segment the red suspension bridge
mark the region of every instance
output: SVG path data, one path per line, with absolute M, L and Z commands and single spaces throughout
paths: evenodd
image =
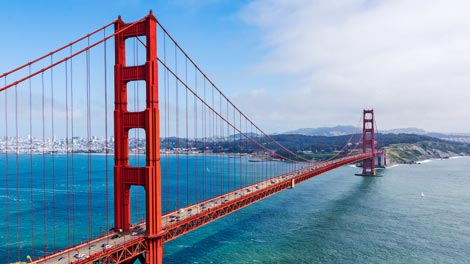
M 363 176 L 376 176 L 375 165 L 385 163 L 385 153 L 376 149 L 374 110 L 363 110 L 362 133 L 354 134 L 335 156 L 326 161 L 314 162 L 285 147 L 263 131 L 225 96 L 151 13 L 137 22 L 125 23 L 120 19 L 22 66 L 0 75 L 3 100 L 0 151 L 4 157 L 0 164 L 3 175 L 1 185 L 4 208 L 2 213 L 5 244 L 0 247 L 0 254 L 8 263 L 24 261 L 42 263 L 162 263 L 163 244 L 233 212 L 323 173 L 348 164 L 363 161 Z M 111 103 L 114 99 L 114 112 Z

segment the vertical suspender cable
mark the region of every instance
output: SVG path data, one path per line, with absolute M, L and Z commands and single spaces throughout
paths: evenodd
M 69 180 L 70 175 L 69 170 L 69 111 L 69 100 L 68 81 L 69 83 L 68 76 L 68 61 L 66 61 L 65 64 L 65 113 L 66 117 L 65 128 L 66 153 L 66 175 L 67 209 L 67 246 L 70 247 L 70 206 L 71 202 L 70 195 L 70 184 Z
M 211 177 L 213 180 L 214 185 L 212 189 L 213 194 L 216 195 L 220 195 L 223 193 L 219 193 L 219 189 L 218 187 L 219 183 L 218 170 L 217 172 L 218 164 L 218 154 L 216 150 L 217 132 L 217 120 L 215 115 L 215 111 L 211 111 L 210 114 L 211 114 L 212 124 L 212 136 L 211 134 L 212 141 L 211 139 L 212 150 L 211 173 Z M 212 108 L 215 110 L 217 106 L 216 107 L 216 103 L 214 89 L 211 89 L 212 104 Z
M 75 170 L 74 147 L 74 109 L 73 76 L 73 57 L 70 60 L 70 94 L 71 112 L 70 110 L 71 118 L 71 157 L 71 172 L 72 176 L 71 183 L 71 208 L 72 228 L 72 244 L 75 244 L 75 188 Z M 70 46 L 70 55 L 73 51 L 73 46 Z
M 180 208 L 180 174 L 179 153 L 179 111 L 178 113 L 179 104 L 178 95 L 179 97 L 178 91 L 179 81 L 175 79 L 175 135 L 176 133 L 175 137 L 176 143 L 175 141 L 176 152 L 175 150 L 176 156 L 176 209 Z M 175 67 L 175 72 L 177 76 L 178 74 L 178 70 L 177 51 L 176 44 L 175 47 L 174 51 Z
M 199 151 L 198 144 L 198 130 L 197 132 L 198 126 L 197 127 L 198 118 L 197 99 L 194 95 L 194 115 L 195 113 L 194 122 L 194 131 L 195 129 L 194 135 L 196 151 L 197 152 Z M 194 159 L 195 165 L 195 202 L 199 202 L 198 191 L 199 182 L 198 179 L 198 156 L 195 156 L 195 161 Z M 197 94 L 197 70 L 195 67 L 195 90 Z
M 32 236 L 31 241 L 31 257 L 34 258 L 34 207 L 33 186 L 33 164 L 32 160 L 33 156 L 32 157 L 33 145 L 33 141 L 32 120 L 32 88 L 31 77 L 29 80 L 29 123 L 30 139 L 29 137 L 30 149 L 29 153 L 30 155 L 29 159 L 30 165 L 30 169 L 29 167 L 30 173 L 30 191 L 31 225 L 31 232 Z M 31 74 L 31 64 L 29 67 L 29 74 Z
M 231 190 L 231 186 L 230 181 L 231 181 L 230 172 L 230 160 L 231 159 L 227 158 L 227 184 L 228 192 L 232 191 Z M 231 155 L 229 154 L 230 150 L 230 127 L 227 123 L 227 155 Z M 229 111 L 228 102 L 226 99 L 226 120 L 228 120 L 229 116 Z
M 53 237 L 53 246 L 52 250 L 55 251 L 56 247 L 56 237 L 55 208 L 55 172 L 55 166 L 54 162 L 55 158 L 54 153 L 55 149 L 54 118 L 54 79 L 53 68 L 51 68 L 51 123 L 51 145 L 52 143 L 51 150 L 51 175 L 52 181 L 51 179 L 52 191 L 52 215 Z M 53 56 L 52 54 L 50 58 L 51 60 L 51 66 L 53 63 Z
M 206 183 L 207 185 L 206 176 L 206 146 L 206 121 L 205 108 L 203 102 L 201 105 L 201 114 L 202 120 L 201 118 L 202 139 L 203 157 L 202 164 L 203 162 L 202 169 L 202 199 L 205 200 L 206 198 Z M 204 102 L 206 102 L 206 80 L 204 76 L 203 78 L 203 92 Z
M 189 205 L 189 131 L 188 124 L 189 126 L 188 117 L 188 89 L 185 89 L 185 106 L 186 114 L 185 112 L 186 124 L 185 126 L 186 130 L 186 205 Z M 189 58 L 185 57 L 185 82 L 187 85 L 188 81 L 188 66 L 187 68 L 188 63 L 188 59 Z
M 215 113 L 215 111 L 213 111 L 214 125 L 214 132 L 213 149 L 217 150 L 215 156 L 214 154 L 215 161 L 215 165 L 214 163 L 215 169 L 215 177 L 216 185 L 218 186 L 222 186 L 221 181 L 219 169 L 220 169 L 220 155 L 218 149 L 218 142 L 220 137 L 219 132 L 219 126 L 218 119 Z M 218 106 L 218 101 L 215 100 L 215 95 L 213 95 L 214 97 L 214 108 L 215 110 Z M 223 194 L 221 187 L 220 187 L 216 190 L 220 195 Z
M 168 85 L 169 79 L 168 70 L 165 70 L 164 75 L 164 94 L 163 92 L 164 100 L 164 113 L 165 119 L 164 124 L 165 138 L 166 146 L 165 144 L 166 152 L 165 150 L 166 166 L 165 174 L 166 178 L 165 194 L 166 208 L 165 212 L 169 212 L 169 203 L 170 198 L 169 193 L 170 193 L 169 189 L 170 183 L 169 185 L 170 178 L 169 173 L 170 175 L 170 161 L 168 153 L 170 147 L 168 127 L 169 127 L 168 121 L 169 119 L 168 103 L 169 103 L 167 99 L 169 91 L 168 90 Z M 163 55 L 164 63 L 166 63 L 166 33 L 163 36 L 163 42 L 164 48 L 163 46 L 164 53 Z
M 224 193 L 224 186 L 222 166 L 222 161 L 221 154 L 220 150 L 222 142 L 221 143 L 222 135 L 222 120 L 217 116 L 216 115 L 217 125 L 217 145 L 218 150 L 217 161 L 217 175 L 218 183 L 220 187 L 220 194 Z M 220 93 L 219 92 L 219 97 L 217 102 L 219 109 L 219 113 L 221 113 L 222 107 L 220 96 L 221 97 Z
M 109 148 L 108 141 L 108 97 L 107 93 L 108 89 L 107 84 L 107 43 L 105 40 L 104 45 L 104 88 L 105 110 L 104 108 L 105 116 L 105 167 L 106 165 L 105 174 L 105 178 L 106 192 L 105 196 L 106 206 L 105 204 L 106 210 L 106 215 L 105 234 L 109 228 L 109 151 L 108 146 Z M 106 27 L 104 30 L 104 38 L 106 38 Z
M 254 181 L 259 182 L 260 173 L 259 171 L 259 167 L 258 163 L 255 163 L 254 166 L 254 173 L 255 173 L 253 178 L 251 182 L 252 185 Z M 256 129 L 256 141 L 259 142 L 259 137 L 257 132 L 259 132 Z M 253 136 L 253 125 L 250 121 L 251 127 L 251 133 Z M 255 152 L 255 155 L 259 156 L 261 154 Z M 257 157 L 255 156 L 256 159 L 258 159 L 262 157 Z M 259 164 L 262 164 L 260 161 Z
M 206 195 L 206 197 L 210 198 L 210 186 L 210 177 L 208 180 L 209 174 L 208 162 L 207 151 L 207 147 L 208 129 L 210 126 L 210 120 L 208 116 L 208 110 L 205 106 L 204 109 L 204 119 L 203 117 L 204 123 L 204 167 L 203 167 L 205 174 L 206 189 L 205 187 Z M 204 101 L 208 104 L 208 100 L 206 94 L 206 78 L 204 78 Z
M 16 193 L 16 213 L 17 235 L 17 247 L 18 261 L 20 261 L 20 240 L 21 242 L 20 235 L 20 230 L 19 209 L 19 199 L 20 201 L 19 192 L 19 173 L 18 168 L 19 170 L 18 157 L 19 150 L 18 129 L 18 87 L 19 86 L 15 85 L 15 138 L 16 145 L 15 150 L 15 161 Z
M 221 193 L 224 193 L 225 181 L 225 172 L 223 168 L 223 161 L 224 161 L 219 152 L 219 174 L 221 190 Z M 224 132 L 223 123 L 221 119 L 219 117 L 220 129 L 219 133 L 220 133 L 219 137 L 220 137 L 219 141 L 222 146 L 220 147 L 223 147 L 224 140 Z M 220 92 L 219 93 L 219 113 L 223 114 L 222 107 L 222 96 Z
M 263 169 L 261 175 L 261 181 L 265 180 L 267 174 L 268 162 L 268 157 L 269 153 L 267 149 L 266 149 L 262 151 L 264 152 L 263 159 Z M 264 144 L 262 144 L 266 146 L 268 145 L 267 138 L 266 136 L 263 136 Z
M 209 165 L 210 169 L 209 173 L 211 190 L 210 189 L 211 197 L 217 195 L 217 190 L 215 187 L 215 181 L 213 172 L 214 160 L 214 154 L 212 150 L 210 153 L 210 163 Z M 209 111 L 209 117 L 208 117 L 210 122 L 209 129 L 209 136 L 211 148 L 213 151 L 213 145 L 215 134 L 214 132 L 215 124 L 214 116 L 213 111 Z M 212 86 L 211 87 L 211 105 L 212 109 L 215 109 L 214 100 L 214 90 Z
M 7 259 L 9 264 L 10 262 L 10 232 L 9 213 L 10 215 L 9 208 L 9 186 L 8 177 L 9 173 L 8 150 L 8 140 L 9 142 L 8 133 L 8 94 L 8 90 L 4 90 L 5 98 L 4 103 L 5 125 L 5 204 L 6 226 L 7 248 Z M 5 78 L 5 87 L 7 83 L 7 81 L 6 76 Z
M 91 204 L 91 164 L 91 122 L 90 117 L 91 119 L 90 106 L 90 96 L 91 98 L 90 91 L 91 93 L 90 84 L 90 52 L 88 49 L 86 52 L 86 108 L 87 118 L 86 116 L 87 122 L 86 129 L 88 153 L 87 152 L 88 170 L 88 240 L 90 240 L 92 236 L 92 224 L 91 219 L 92 221 L 91 209 L 92 211 Z M 88 37 L 88 47 L 90 44 L 90 40 Z
M 268 155 L 267 160 L 268 158 L 267 165 L 267 171 L 265 180 L 271 178 L 272 169 L 272 165 L 273 151 L 271 150 L 268 151 Z M 269 144 L 267 144 L 267 145 L 269 149 Z
M 43 211 L 43 236 L 44 250 L 44 254 L 48 253 L 47 252 L 47 227 L 46 223 L 47 219 L 46 212 L 46 172 L 45 151 L 46 146 L 45 135 L 45 96 L 44 92 L 45 88 L 44 79 L 44 73 L 41 74 L 42 97 L 42 146 L 43 176 Z
M 235 112 L 235 109 L 233 109 L 233 115 L 227 115 L 227 119 L 229 128 L 229 140 L 231 140 L 229 144 L 229 154 L 231 158 L 229 160 L 229 166 L 232 173 L 233 178 L 232 176 L 233 189 L 237 189 L 237 185 L 236 181 L 237 179 L 236 174 L 235 161 L 234 157 L 235 153 L 235 147 L 236 137 L 235 132 L 231 132 L 233 127 L 230 126 L 231 120 L 234 116 Z M 233 126 L 235 126 L 235 123 L 233 123 Z M 236 129 L 232 130 L 235 131 L 235 130 Z
M 268 141 L 267 143 L 268 138 L 265 136 L 266 143 L 266 147 L 268 148 L 266 151 L 265 160 L 265 173 L 263 175 L 263 181 L 269 178 L 269 169 L 271 161 L 271 153 L 269 149 L 269 143 Z
M 239 141 L 239 174 L 240 186 L 243 187 L 244 185 L 243 179 L 242 162 L 242 152 L 243 154 L 242 145 L 242 135 L 240 132 Z M 239 121 L 240 129 L 243 133 L 242 122 L 241 113 L 239 113 Z
M 244 178 L 245 184 L 246 185 L 248 185 L 250 182 L 246 180 L 249 172 L 249 164 L 248 162 L 245 166 Z M 245 138 L 244 143 L 245 152 L 247 155 L 248 157 L 249 153 L 249 149 L 250 149 L 248 144 L 248 140 L 249 139 Z M 248 122 L 246 118 L 245 119 L 245 133 L 249 135 L 250 137 L 253 135 L 248 134 Z M 249 161 L 247 160 L 246 160 L 247 162 Z
M 235 154 L 236 156 L 236 139 L 237 141 L 236 129 L 235 124 L 236 126 L 236 117 L 235 119 L 236 114 L 236 110 L 234 108 L 233 111 L 233 125 L 234 123 L 233 132 L 234 137 L 233 142 L 233 151 L 232 149 L 233 156 L 234 182 L 234 187 L 237 187 L 237 173 Z M 238 183 L 238 186 L 241 187 L 239 184 L 241 183 Z M 241 133 L 240 135 L 237 136 L 241 136 Z
M 215 146 L 214 146 L 216 134 L 215 130 L 216 128 L 216 124 L 215 115 L 213 111 L 210 112 L 212 122 L 211 133 L 211 144 L 212 151 L 211 160 L 211 172 L 210 176 L 212 180 L 211 182 L 212 188 L 212 196 L 216 195 L 218 190 L 215 188 L 217 183 L 217 177 L 214 177 L 212 170 L 214 170 L 214 167 L 217 159 L 214 152 Z M 211 105 L 214 110 L 215 106 L 214 89 L 212 85 L 211 93 L 212 103 Z

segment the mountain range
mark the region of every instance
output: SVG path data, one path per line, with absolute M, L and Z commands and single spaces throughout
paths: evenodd
M 450 141 L 463 142 L 470 143 L 470 133 L 447 133 L 429 132 L 419 128 L 412 128 L 403 128 L 393 129 L 381 131 L 376 131 L 376 133 L 389 134 L 408 134 L 423 135 Z M 353 126 L 344 126 L 340 125 L 338 126 L 330 127 L 308 128 L 302 128 L 295 130 L 286 132 L 281 134 L 293 134 L 313 136 L 337 136 L 348 135 L 356 133 L 360 133 L 362 128 L 358 128 Z

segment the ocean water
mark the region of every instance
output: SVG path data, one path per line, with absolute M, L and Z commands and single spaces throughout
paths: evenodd
M 292 189 L 271 197 L 166 244 L 164 263 L 470 263 L 470 157 L 445 160 L 438 160 L 418 165 L 403 165 L 383 170 L 384 177 L 376 178 L 352 176 L 358 169 L 346 166 L 319 176 L 299 185 Z
M 0 154 L 0 230 L 0 256 L 9 262 L 25 260 L 28 255 L 34 258 L 83 242 L 104 234 L 113 226 L 113 165 L 113 156 L 80 154 L 30 155 Z M 293 170 L 296 164 L 277 161 L 265 162 L 248 162 L 248 157 L 235 157 L 204 155 L 190 156 L 163 155 L 161 160 L 162 174 L 162 213 L 174 211 L 180 208 L 274 176 Z M 143 187 L 132 186 L 131 191 L 131 223 L 137 223 L 145 220 L 145 195 Z M 129 164 L 143 166 L 146 158 L 141 155 L 131 155 Z
M 436 160 L 418 165 L 401 165 L 381 171 L 384 177 L 374 178 L 353 176 L 357 168 L 346 166 L 324 174 L 241 210 L 165 244 L 164 249 L 164 263 L 470 263 L 470 157 L 443 160 Z M 92 203 L 88 204 L 88 155 L 77 155 L 74 159 L 74 211 L 65 205 L 70 201 L 71 161 L 64 155 L 55 155 L 54 178 L 55 189 L 52 193 L 52 182 L 50 156 L 36 155 L 31 161 L 29 155 L 19 156 L 17 169 L 15 155 L 10 155 L 8 161 L 9 178 L 5 177 L 5 159 L 0 160 L 0 206 L 5 210 L 0 210 L 0 228 L 4 231 L 0 235 L 0 259 L 25 260 L 26 255 L 40 256 L 45 250 L 49 252 L 106 232 L 106 207 L 105 156 L 93 155 L 90 161 L 94 173 L 90 175 Z M 165 211 L 171 211 L 183 205 L 223 191 L 229 179 L 220 182 L 222 164 L 228 164 L 228 158 L 205 160 L 201 156 L 188 159 L 189 166 L 197 165 L 200 181 L 205 174 L 205 181 L 217 187 L 203 191 L 204 187 L 200 186 L 197 198 L 193 192 L 184 197 L 185 187 L 175 191 L 175 184 L 169 181 L 167 199 L 163 206 Z M 249 172 L 245 182 L 258 181 L 257 173 L 269 171 L 264 165 L 241 160 L 233 161 L 231 190 L 236 187 L 235 175 L 237 170 Z M 132 201 L 134 205 L 133 222 L 144 219 L 144 192 L 138 188 L 132 188 Z M 172 169 L 178 164 L 183 165 L 186 161 L 167 158 L 162 161 L 163 179 L 175 179 L 178 174 Z M 108 161 L 108 180 L 112 183 L 112 156 Z M 109 201 L 108 227 L 112 225 L 112 200 Z M 55 204 L 55 212 L 42 210 L 44 204 Z M 291 165 L 278 163 L 273 167 L 280 172 Z M 176 191 L 184 196 L 180 200 L 173 197 Z M 18 170 L 18 194 L 16 190 L 16 170 Z M 33 224 L 35 233 L 33 240 L 30 229 Z M 184 175 L 185 165 L 177 172 Z M 43 227 L 44 219 L 48 224 L 45 233 Z M 34 169 L 36 176 L 30 173 L 30 164 Z M 92 213 L 90 220 L 87 214 L 89 206 Z M 112 184 L 107 197 L 112 198 Z M 92 221 L 92 229 L 88 229 L 88 220 Z M 189 179 L 189 186 L 194 184 L 195 179 Z M 44 168 L 46 172 L 45 178 L 41 172 Z M 6 183 L 10 188 L 6 194 Z M 14 224 L 20 222 L 19 228 Z

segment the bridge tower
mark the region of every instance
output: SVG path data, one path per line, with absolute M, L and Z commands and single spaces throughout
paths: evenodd
M 146 239 L 147 249 L 145 253 L 145 263 L 162 263 L 163 245 L 161 217 L 162 213 L 161 198 L 160 136 L 158 98 L 158 71 L 156 38 L 157 30 L 157 22 L 151 11 L 146 18 L 139 22 L 130 24 L 126 24 L 119 18 L 115 24 L 115 32 L 119 34 L 115 35 L 115 99 L 114 122 L 115 150 L 114 183 L 114 218 L 116 231 L 130 230 L 130 186 L 143 186 L 145 190 L 146 208 Z M 129 129 L 139 128 L 145 130 L 146 140 L 146 162 L 145 167 L 129 166 Z M 139 37 L 144 35 L 146 43 L 146 64 L 135 66 L 126 66 L 126 39 Z M 145 81 L 146 97 L 146 109 L 139 112 L 128 112 L 127 86 L 130 81 Z M 135 257 L 144 261 L 144 255 Z
M 371 153 L 373 157 L 363 160 L 363 170 L 361 174 L 355 174 L 361 176 L 377 176 L 375 169 L 375 158 L 376 154 L 375 147 L 375 138 L 374 123 L 375 125 L 374 117 L 374 113 L 373 109 L 368 110 L 363 110 L 363 130 L 362 139 L 363 153 Z

